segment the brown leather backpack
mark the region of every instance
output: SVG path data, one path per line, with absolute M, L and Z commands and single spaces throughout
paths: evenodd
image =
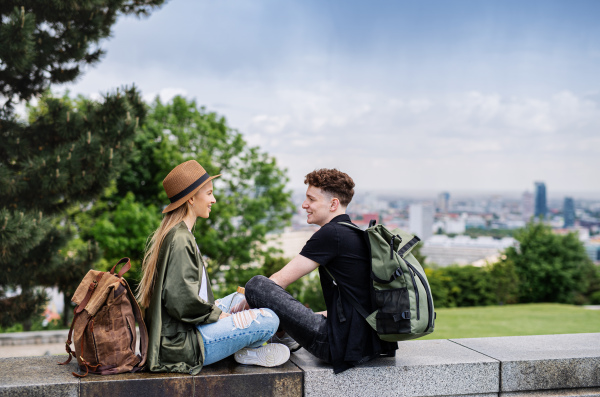
M 131 267 L 130 258 L 123 258 L 108 272 L 90 270 L 81 282 L 72 298 L 73 302 L 77 304 L 66 344 L 66 350 L 69 355 L 68 360 L 60 365 L 69 363 L 72 357 L 76 357 L 81 371 L 86 373 L 82 375 L 72 372 L 75 377 L 84 377 L 89 373 L 105 375 L 126 372 L 136 372 L 142 370 L 146 363 L 148 340 L 148 333 L 138 304 L 127 282 L 122 277 Z M 139 325 L 140 334 L 140 355 L 136 355 L 136 319 Z M 75 348 L 75 354 L 70 347 L 72 335 Z M 124 263 L 117 275 L 114 274 L 116 267 Z

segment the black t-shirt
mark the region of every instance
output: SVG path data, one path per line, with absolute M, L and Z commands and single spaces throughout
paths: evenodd
M 318 263 L 322 289 L 328 313 L 327 319 L 328 335 L 332 362 L 335 374 L 380 354 L 387 354 L 397 349 L 397 344 L 380 340 L 375 332 L 366 321 L 342 295 L 340 300 L 340 292 L 323 266 L 327 267 L 345 293 L 350 295 L 370 313 L 372 308 L 370 288 L 370 259 L 368 247 L 362 232 L 340 224 L 337 222 L 351 222 L 350 217 L 345 214 L 336 217 L 322 227 L 309 239 L 299 254 Z

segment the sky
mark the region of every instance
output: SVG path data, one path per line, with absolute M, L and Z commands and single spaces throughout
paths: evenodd
M 121 17 L 114 27 L 112 37 L 99 44 L 108 54 L 76 82 L 59 88 L 92 97 L 134 82 L 149 102 L 158 95 L 164 102 L 180 94 L 226 117 L 229 125 L 241 132 L 250 145 L 261 147 L 288 170 L 291 188 L 302 190 L 304 175 L 317 168 L 338 168 L 353 177 L 358 191 L 449 191 L 514 192 L 533 191 L 534 181 L 545 181 L 550 196 L 557 192 L 575 195 L 580 192 L 600 192 L 600 2 L 593 0 L 518 0 L 360 1 L 314 0 L 171 0 L 147 18 Z

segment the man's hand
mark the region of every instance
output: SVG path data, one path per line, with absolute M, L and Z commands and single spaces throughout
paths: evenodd
M 271 276 L 270 279 L 284 289 L 292 283 L 300 278 L 316 269 L 319 265 L 318 263 L 299 254 L 280 270 Z
M 320 311 L 322 312 L 317 312 L 314 314 L 318 314 L 322 315 L 327 318 L 327 311 Z

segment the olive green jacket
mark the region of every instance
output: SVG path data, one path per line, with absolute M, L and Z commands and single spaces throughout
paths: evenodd
M 204 361 L 204 343 L 196 325 L 217 322 L 222 311 L 214 303 L 214 297 L 208 279 L 208 302 L 199 297 L 199 291 L 204 270 L 203 261 L 193 236 L 183 221 L 170 230 L 164 239 L 159 252 L 156 278 L 150 305 L 146 311 L 146 322 L 149 330 L 148 369 L 154 372 L 180 372 L 195 375 L 199 373 Z

